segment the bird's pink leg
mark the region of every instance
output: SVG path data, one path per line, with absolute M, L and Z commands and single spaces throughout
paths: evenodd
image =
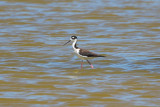
M 94 68 L 93 65 L 89 62 L 90 61 L 86 59 L 87 61 L 90 65 L 92 69 Z
M 81 66 L 81 70 L 83 67 L 83 61 L 82 59 Z
M 91 68 L 94 69 L 93 65 L 91 63 Z

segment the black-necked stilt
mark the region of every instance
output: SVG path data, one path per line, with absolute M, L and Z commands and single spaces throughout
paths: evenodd
M 73 42 L 72 45 L 72 46 L 74 50 L 74 51 L 78 56 L 79 57 L 82 59 L 81 66 L 82 69 L 83 67 L 83 60 L 85 60 L 90 64 L 91 68 L 95 68 L 93 66 L 88 59 L 90 58 L 99 57 L 105 57 L 105 56 L 97 54 L 96 54 L 85 49 L 79 48 L 78 48 L 76 44 L 77 42 L 77 37 L 75 36 L 71 36 L 70 40 L 63 45 L 65 45 L 71 41 Z

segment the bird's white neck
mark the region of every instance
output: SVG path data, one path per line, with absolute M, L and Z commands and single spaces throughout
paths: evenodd
M 76 46 L 77 40 L 76 38 L 72 44 L 73 49 L 75 50 L 79 47 Z

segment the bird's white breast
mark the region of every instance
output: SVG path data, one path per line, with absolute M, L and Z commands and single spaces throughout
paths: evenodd
M 85 56 L 83 56 L 78 53 L 80 53 L 80 49 L 74 49 L 74 51 L 77 55 L 79 58 L 84 59 L 87 57 Z
M 72 46 L 74 50 L 74 51 L 79 58 L 84 59 L 87 57 L 85 56 L 80 55 L 80 49 L 79 48 L 75 48 L 75 47 L 77 40 L 77 39 L 73 42 Z
M 79 55 L 79 53 L 80 49 L 74 49 L 74 52 Z

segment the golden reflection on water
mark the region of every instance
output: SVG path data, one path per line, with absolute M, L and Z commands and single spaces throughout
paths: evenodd
M 160 86 L 159 75 L 160 67 L 159 48 L 160 44 L 159 29 L 159 5 L 159 1 L 155 1 L 135 0 L 134 2 L 128 1 L 114 1 L 110 0 L 86 1 L 75 1 L 71 0 L 67 1 L 50 1 L 40 0 L 36 1 L 16 0 L 12 1 L 6 0 L 4 1 L 0 1 L 0 33 L 0 102 L 0 106 L 4 107 L 7 106 L 17 107 L 22 106 L 44 107 L 61 106 L 90 106 L 113 107 L 121 106 L 124 107 L 145 106 L 158 107 L 160 98 Z M 80 69 L 80 64 L 81 60 L 73 56 L 71 46 L 67 46 L 63 47 L 62 44 L 72 35 L 77 35 L 79 39 L 77 46 L 88 49 L 97 53 L 108 55 L 106 58 L 99 58 L 91 60 L 92 63 L 96 69 L 90 69 L 90 67 L 85 61 L 83 69 Z

